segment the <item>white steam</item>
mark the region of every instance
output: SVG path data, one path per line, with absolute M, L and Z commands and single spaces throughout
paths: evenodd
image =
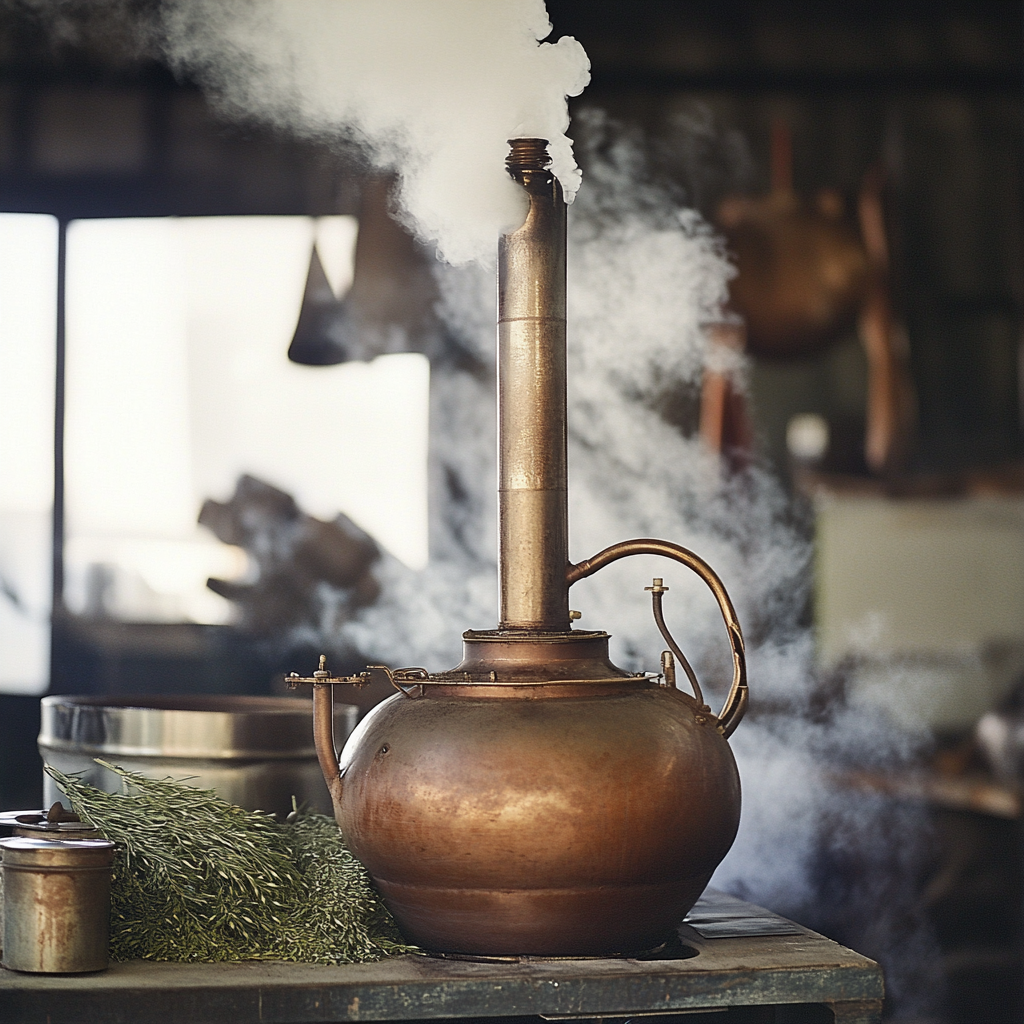
M 549 139 L 554 169 L 570 202 L 581 181 L 566 131 L 569 121 L 566 97 L 579 94 L 589 81 L 589 61 L 580 43 L 566 36 L 553 43 L 540 42 L 552 31 L 542 0 L 177 0 L 164 6 L 164 46 L 172 62 L 198 79 L 228 115 L 278 124 L 293 132 L 327 140 L 353 140 L 363 145 L 377 164 L 398 170 L 400 184 L 399 201 L 412 226 L 450 263 L 492 259 L 498 234 L 520 223 L 526 211 L 523 195 L 503 170 L 508 138 L 536 137 Z

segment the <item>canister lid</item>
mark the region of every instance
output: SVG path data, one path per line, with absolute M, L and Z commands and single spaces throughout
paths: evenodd
M 85 822 L 47 822 L 43 821 L 35 823 L 18 823 L 14 826 L 16 830 L 15 835 L 28 835 L 41 838 L 45 837 L 74 839 L 93 838 L 102 838 L 94 826 Z
M 46 838 L 24 837 L 14 837 L 0 840 L 0 850 L 4 866 L 85 868 L 92 867 L 109 867 L 113 861 L 115 843 L 105 839 L 58 840 Z
M 44 809 L 40 810 L 10 811 L 0 812 L 0 829 L 11 830 L 13 834 L 22 836 L 76 839 L 89 838 L 102 838 L 95 826 L 79 820 L 48 820 L 48 812 Z

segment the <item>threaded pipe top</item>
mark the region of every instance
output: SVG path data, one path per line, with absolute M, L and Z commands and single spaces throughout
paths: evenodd
M 548 140 L 533 138 L 518 138 L 509 140 L 510 151 L 506 159 L 506 164 L 509 171 L 514 174 L 519 171 L 530 170 L 543 170 L 550 165 L 550 157 L 548 151 Z

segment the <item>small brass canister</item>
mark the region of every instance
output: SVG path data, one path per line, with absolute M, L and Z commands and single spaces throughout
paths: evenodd
M 105 839 L 61 840 L 42 838 L 16 837 L 0 841 L 4 887 L 3 966 L 13 970 L 42 973 L 78 973 L 106 969 L 108 962 L 110 892 L 115 843 Z

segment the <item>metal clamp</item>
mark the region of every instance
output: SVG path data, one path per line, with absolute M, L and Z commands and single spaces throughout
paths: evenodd
M 327 669 L 327 655 L 321 654 L 319 660 L 319 668 L 309 677 L 302 677 L 296 672 L 292 672 L 285 676 L 285 681 L 290 689 L 296 689 L 299 684 L 330 685 L 350 684 L 359 687 L 365 686 L 370 680 L 370 672 L 366 670 L 353 676 L 334 676 Z
M 320 686 L 351 685 L 361 688 L 371 682 L 375 673 L 383 674 L 392 686 L 407 696 L 414 697 L 422 696 L 424 683 L 436 681 L 424 668 L 406 668 L 393 670 L 384 665 L 368 665 L 366 669 L 354 675 L 348 676 L 331 674 L 326 665 L 327 657 L 322 654 L 319 661 L 319 668 L 309 677 L 303 677 L 294 671 L 284 678 L 290 689 L 295 689 L 301 684 Z

